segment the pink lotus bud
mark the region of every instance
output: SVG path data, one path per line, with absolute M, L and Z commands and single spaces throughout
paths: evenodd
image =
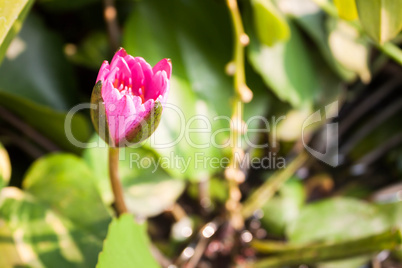
M 114 56 L 110 64 L 105 60 L 101 66 L 91 98 L 91 103 L 96 105 L 97 109 L 91 109 L 91 118 L 97 132 L 110 146 L 117 147 L 121 147 L 140 142 L 149 137 L 157 127 L 160 121 L 162 111 L 168 95 L 172 67 L 169 59 L 163 59 L 152 68 L 143 58 L 128 55 L 122 47 Z

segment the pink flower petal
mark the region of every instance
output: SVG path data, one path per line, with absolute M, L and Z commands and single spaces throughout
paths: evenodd
M 100 80 L 102 80 L 103 81 L 108 73 L 109 73 L 109 65 L 108 61 L 104 61 L 102 64 L 97 76 L 96 83 Z
M 144 117 L 153 109 L 155 101 L 152 99 L 150 99 L 146 101 L 143 106 L 144 108 L 144 112 L 143 110 L 144 116 Z
M 130 55 L 126 55 L 124 58 L 125 62 L 126 61 L 130 68 L 131 70 L 132 63 L 133 65 L 136 61 L 134 57 Z
M 145 61 L 142 57 L 135 57 L 136 60 L 140 65 L 141 66 L 144 77 L 144 82 L 143 84 L 146 88 L 150 82 L 151 82 L 153 73 L 151 65 Z
M 120 57 L 115 60 L 111 62 L 110 69 L 113 70 L 117 68 L 120 69 L 118 70 L 127 77 L 131 77 L 131 72 L 129 67 L 127 63 L 124 59 Z
M 166 92 L 168 85 L 168 81 L 167 75 L 165 71 L 158 71 L 152 78 L 152 80 L 145 92 L 145 98 L 146 100 L 151 99 L 157 99 L 159 95 L 164 95 Z
M 139 91 L 139 90 L 143 85 L 144 87 L 144 81 L 145 79 L 144 74 L 142 70 L 141 64 L 139 62 L 135 61 L 131 66 L 132 89 L 134 94 L 138 96 L 138 95 L 142 94 Z
M 113 68 L 113 69 L 111 68 L 109 73 L 105 76 L 104 80 L 106 81 L 110 81 L 113 84 L 115 80 L 117 77 L 116 78 L 118 71 L 119 73 L 119 68 Z
M 136 111 L 141 111 L 142 107 L 142 101 L 141 97 L 137 96 L 132 96 L 132 98 L 135 108 L 136 106 Z
M 167 75 L 168 80 L 169 79 L 171 78 L 172 68 L 171 60 L 169 59 L 163 59 L 157 63 L 153 68 L 153 73 L 155 74 L 159 71 L 165 71 Z
M 127 53 L 124 48 L 120 48 L 115 54 L 111 62 L 112 65 L 113 61 L 117 60 L 119 58 L 127 56 Z
M 122 98 L 122 96 L 120 92 L 116 89 L 110 81 L 106 81 L 103 83 L 102 90 L 102 97 L 105 103 L 114 103 Z

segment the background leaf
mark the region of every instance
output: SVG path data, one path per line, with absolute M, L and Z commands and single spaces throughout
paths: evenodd
M 175 177 L 188 177 L 194 179 L 200 179 L 212 172 L 211 168 L 200 168 L 195 166 L 195 154 L 199 153 L 209 156 L 221 157 L 221 151 L 211 146 L 201 149 L 194 148 L 188 140 L 184 138 L 179 139 L 185 123 L 194 115 L 199 114 L 210 119 L 216 115 L 230 115 L 231 79 L 224 74 L 225 65 L 231 58 L 230 28 L 228 15 L 225 6 L 209 0 L 205 1 L 188 2 L 184 5 L 181 1 L 176 0 L 165 2 L 151 0 L 136 3 L 133 11 L 126 25 L 126 29 L 123 43 L 129 53 L 140 55 L 145 58 L 153 65 L 162 58 L 172 58 L 173 70 L 170 92 L 168 102 L 179 108 L 185 116 L 185 122 L 173 109 L 165 109 L 159 127 L 151 138 L 154 144 L 166 144 L 170 142 L 178 141 L 175 145 L 168 148 L 156 148 L 156 152 L 162 156 L 177 155 L 191 161 L 190 168 L 185 170 L 179 167 L 167 170 Z M 191 141 L 196 144 L 208 144 L 211 139 L 211 133 L 192 133 L 190 137 Z M 221 127 L 229 127 L 227 120 L 210 120 L 213 131 Z M 191 128 L 205 128 L 205 124 L 199 120 L 192 123 Z M 218 141 L 225 140 L 229 131 L 217 137 Z M 187 22 L 191 20 L 191 25 Z
M 304 13 L 299 14 L 297 13 L 290 13 L 288 14 L 294 18 L 296 23 L 311 39 L 314 42 L 321 53 L 322 57 L 327 63 L 332 70 L 341 78 L 346 81 L 351 81 L 355 79 L 356 75 L 353 71 L 348 70 L 337 61 L 332 52 L 329 45 L 329 37 L 332 29 L 328 27 L 328 19 L 322 11 L 316 5 L 315 8 Z M 306 5 L 306 2 L 301 4 Z M 293 12 L 292 10 L 287 12 Z
M 38 16 L 31 14 L 24 25 L 19 35 L 13 41 L 8 49 L 7 56 L 4 60 L 0 68 L 0 92 L 5 92 L 25 98 L 30 99 L 38 104 L 47 106 L 55 110 L 63 111 L 69 109 L 77 98 L 77 87 L 75 83 L 72 68 L 63 55 L 62 42 L 59 36 L 46 29 L 45 25 Z
M 305 199 L 305 194 L 303 186 L 299 180 L 293 179 L 284 184 L 279 191 L 277 196 L 274 197 L 265 204 L 262 209 L 264 213 L 264 215 L 261 220 L 261 222 L 265 229 L 269 232 L 280 236 L 284 234 L 286 226 L 292 222 L 296 219 L 304 203 Z
M 340 241 L 351 240 L 355 238 L 372 235 L 386 230 L 389 225 L 385 217 L 380 216 L 380 210 L 373 205 L 356 199 L 339 197 L 313 203 L 306 206 L 302 209 L 298 217 L 289 227 L 287 231 L 288 236 L 291 242 L 298 243 L 305 243 L 317 241 Z M 324 228 L 321 226 L 327 226 Z
M 10 94 L 9 93 L 0 91 L 0 105 L 12 111 L 19 117 L 52 141 L 64 149 L 76 152 L 80 152 L 81 148 L 76 147 L 66 136 L 66 132 L 64 127 L 66 116 L 64 112 L 55 111 L 45 106 L 37 104 L 27 99 Z M 72 134 L 75 139 L 81 142 L 86 142 L 90 136 L 91 133 L 88 119 L 77 112 L 72 118 L 70 129 Z
M 221 171 L 223 167 L 215 168 L 208 164 L 202 165 L 197 164 L 197 154 L 199 159 L 206 158 L 221 157 L 225 155 L 225 151 L 218 148 L 211 141 L 221 145 L 228 141 L 229 125 L 228 119 L 231 114 L 232 78 L 225 74 L 225 67 L 232 57 L 232 42 L 230 21 L 226 6 L 222 3 L 210 0 L 189 2 L 184 3 L 179 0 L 174 0 L 166 2 L 151 0 L 136 3 L 127 23 L 123 43 L 129 53 L 140 55 L 145 58 L 153 65 L 162 58 L 171 58 L 173 66 L 171 86 L 168 102 L 181 110 L 185 118 L 180 118 L 177 112 L 170 108 L 164 110 L 161 123 L 146 145 L 162 157 L 179 157 L 189 163 L 188 168 L 178 165 L 165 169 L 174 177 L 181 178 L 185 177 L 196 181 L 204 179 L 213 174 Z M 254 92 L 256 97 L 245 109 L 245 120 L 250 116 L 258 114 L 267 110 L 267 94 Z M 186 129 L 204 129 L 208 127 L 202 119 L 207 119 L 211 125 L 211 130 L 208 134 L 200 131 L 183 133 L 186 124 Z M 216 135 L 211 135 L 217 130 L 222 130 Z M 198 119 L 190 122 L 196 114 Z M 155 146 L 165 144 L 167 148 Z M 226 116 L 226 118 L 216 118 L 216 116 Z M 197 148 L 198 145 L 204 145 L 204 148 Z
M 288 24 L 283 16 L 270 0 L 251 0 L 254 16 L 254 23 L 257 35 L 262 43 L 268 46 L 273 46 L 276 42 L 281 41 L 288 40 L 290 36 L 290 30 Z
M 100 239 L 105 239 L 107 227 L 112 217 L 104 205 L 95 185 L 96 179 L 83 160 L 75 156 L 67 154 L 56 154 L 54 155 L 49 155 L 35 162 L 31 167 L 24 178 L 23 185 L 24 189 L 28 192 L 60 214 L 72 221 L 76 225 L 99 238 Z
M 15 244 L 14 243 L 12 233 L 10 229 L 7 225 L 3 220 L 0 220 L 0 236 L 1 240 L 0 245 L 0 252 L 2 252 L 2 258 L 0 258 L 0 267 L 16 267 L 21 266 L 24 264 L 21 259 L 19 255 L 18 250 Z
M 0 11 L 0 18 L 2 18 L 0 21 L 0 64 L 5 54 L 10 43 L 14 37 L 20 30 L 23 22 L 34 1 L 32 0 L 12 0 L 14 1 L 1 0 L 0 3 L 1 8 Z
M 372 1 L 360 0 L 356 0 L 357 9 L 359 14 L 360 21 L 365 31 L 372 39 L 378 43 L 382 44 L 387 41 L 395 37 L 400 31 L 402 27 L 402 2 L 397 0 L 382 0 Z
M 102 241 L 85 231 L 75 225 L 67 219 L 40 203 L 33 197 L 14 187 L 6 187 L 0 191 L 0 214 L 2 221 L 12 233 L 12 239 L 0 239 L 0 249 L 13 243 L 17 246 L 17 251 L 24 266 L 35 267 L 95 267 L 97 257 L 102 245 Z M 12 262 L 18 261 L 18 257 Z
M 279 43 L 272 47 L 266 46 L 258 42 L 254 36 L 250 34 L 250 44 L 247 51 L 248 58 L 255 69 L 262 77 L 265 82 L 280 99 L 289 103 L 293 106 L 299 108 L 305 108 L 309 109 L 312 105 L 312 98 L 318 89 L 318 84 L 314 68 L 309 56 L 309 51 L 297 28 L 290 23 L 291 37 L 287 42 Z

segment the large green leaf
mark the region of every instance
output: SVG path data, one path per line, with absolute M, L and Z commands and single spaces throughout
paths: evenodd
M 82 159 L 70 154 L 53 154 L 40 159 L 34 163 L 28 171 L 23 182 L 23 186 L 25 190 L 50 207 L 62 215 L 70 220 L 76 225 L 93 234 L 100 239 L 105 239 L 107 227 L 111 219 L 110 215 L 103 203 L 95 184 L 97 179 Z
M 313 203 L 304 207 L 301 211 L 298 218 L 291 224 L 287 230 L 288 236 L 290 241 L 296 243 L 305 243 L 319 241 L 343 241 L 350 240 L 354 238 L 362 237 L 376 234 L 389 229 L 389 222 L 382 213 L 380 208 L 360 200 L 349 198 L 335 198 Z
M 365 0 L 356 0 L 357 9 L 359 14 L 360 21 L 364 29 L 369 36 L 375 41 L 381 44 L 393 38 L 398 34 L 402 27 L 402 2 L 398 0 L 373 0 L 369 1 Z
M 209 0 L 184 3 L 178 0 L 166 1 L 158 1 L 153 0 L 137 2 L 126 26 L 123 44 L 129 52 L 136 56 L 142 56 L 153 65 L 163 58 L 171 58 L 173 66 L 172 82 L 168 102 L 178 108 L 179 112 L 169 108 L 164 110 L 161 123 L 151 139 L 153 143 L 152 147 L 159 155 L 167 157 L 172 154 L 182 157 L 185 161 L 190 160 L 189 168 L 177 167 L 168 170 L 176 177 L 188 177 L 198 179 L 207 176 L 209 172 L 217 171 L 208 167 L 196 165 L 195 160 L 196 152 L 210 157 L 221 157 L 221 152 L 210 145 L 211 133 L 193 133 L 189 135 L 192 142 L 196 144 L 207 144 L 206 148 L 197 149 L 185 137 L 178 139 L 183 131 L 187 131 L 184 126 L 192 116 L 199 115 L 210 119 L 213 131 L 219 128 L 229 126 L 227 120 L 211 120 L 213 116 L 220 115 L 230 116 L 230 97 L 233 93 L 231 78 L 224 74 L 225 63 L 230 62 L 232 45 L 230 20 L 225 5 Z M 205 128 L 206 124 L 200 120 L 196 120 L 191 124 L 191 128 Z M 226 139 L 228 132 L 217 135 L 218 142 Z M 178 141 L 174 145 L 161 148 L 160 144 L 167 144 L 171 142 Z M 182 119 L 178 114 L 183 115 Z
M 68 109 L 74 102 L 77 92 L 71 67 L 63 56 L 61 39 L 56 35 L 45 29 L 43 22 L 37 16 L 31 15 L 28 19 L 21 32 L 14 40 L 8 49 L 7 55 L 0 69 L 0 104 L 12 112 L 63 149 L 72 150 L 78 152 L 79 148 L 73 146 L 66 136 L 64 125 L 66 114 L 61 112 Z M 87 120 L 79 114 L 73 117 L 70 128 L 75 139 L 82 142 L 86 141 L 89 137 L 90 131 Z
M 171 177 L 160 167 L 168 164 L 169 159 L 158 158 L 154 153 L 147 149 L 143 148 L 122 148 L 120 153 L 119 170 L 120 175 L 124 189 L 124 195 L 127 207 L 135 215 L 147 217 L 159 214 L 172 205 L 183 192 L 185 185 L 185 181 Z M 97 142 L 98 146 L 84 151 L 84 158 L 96 176 L 96 182 L 103 199 L 106 204 L 111 204 L 113 201 L 108 172 L 108 147 L 96 134 L 90 142 Z
M 71 66 L 64 57 L 62 47 L 62 42 L 59 36 L 47 30 L 43 22 L 37 17 L 31 14 L 24 25 L 20 33 L 9 47 L 7 54 L 0 68 L 0 92 L 5 92 L 22 97 L 57 110 L 66 110 L 74 104 L 77 96 L 77 87 L 74 82 L 74 78 Z M 18 106 L 13 109 L 19 109 Z
M 23 192 L 19 189 L 12 187 L 6 187 L 0 191 L 0 214 L 1 224 L 5 224 L 7 227 L 1 227 L 1 231 L 5 235 L 4 239 L 0 239 L 0 249 L 7 247 L 15 256 L 8 255 L 6 261 L 14 265 L 22 263 L 24 267 L 94 267 L 96 263 L 97 258 L 102 246 L 102 240 L 96 237 L 73 224 L 73 223 L 48 207 L 43 205 L 30 195 Z
M 0 142 L 0 189 L 6 186 L 7 186 L 11 176 L 11 167 L 10 160 L 8 154 L 6 150 L 2 145 Z
M 15 35 L 20 31 L 21 27 L 26 15 L 30 9 L 34 1 L 35 0 L 15 0 L 11 1 L 5 0 L 0 0 L 0 47 L 0 64 L 4 56 L 10 43 Z
M 207 162 L 214 157 L 221 158 L 224 153 L 220 148 L 216 148 L 212 142 L 221 145 L 227 141 L 229 134 L 229 117 L 231 113 L 231 97 L 233 93 L 233 87 L 232 78 L 226 75 L 224 71 L 226 64 L 232 59 L 233 40 L 231 35 L 232 29 L 226 5 L 212 0 L 184 2 L 179 0 L 165 1 L 150 0 L 135 3 L 134 10 L 126 25 L 123 43 L 127 50 L 134 55 L 143 57 L 153 65 L 163 58 L 171 58 L 173 66 L 171 89 L 168 100 L 170 106 L 164 110 L 161 123 L 147 144 L 160 156 L 172 158 L 177 157 L 189 164 L 187 168 L 183 165 L 170 166 L 166 169 L 172 176 L 180 178 L 185 177 L 197 180 L 207 177 L 212 173 L 221 171 L 222 167 L 215 168 Z M 267 95 L 254 92 L 256 96 L 252 102 L 245 107 L 245 118 L 256 114 L 261 115 L 267 106 Z M 207 129 L 210 122 L 212 131 L 202 132 L 195 129 Z M 218 118 L 214 116 L 227 116 L 227 118 Z
M 256 32 L 261 42 L 262 43 L 268 46 L 273 46 L 276 42 L 289 39 L 290 35 L 290 30 L 288 25 L 284 17 L 274 5 L 271 0 L 252 0 L 251 2 L 253 10 L 253 15 Z
M 77 92 L 71 67 L 64 57 L 62 49 L 62 42 L 59 36 L 47 30 L 44 24 L 38 17 L 31 15 L 28 19 L 21 32 L 14 40 L 8 50 L 7 55 L 0 69 L 0 104 L 8 109 L 45 136 L 64 149 L 79 151 L 68 139 L 64 128 L 65 114 L 60 112 L 67 110 L 74 103 Z M 87 120 L 79 114 L 72 118 L 71 131 L 75 139 L 82 142 L 86 141 L 89 137 L 90 132 Z
M 60 37 L 49 31 L 38 17 L 31 15 L 28 19 L 21 32 L 9 47 L 7 55 L 0 69 L 0 104 L 11 111 L 55 143 L 64 149 L 79 151 L 67 138 L 64 123 L 67 114 L 61 112 L 71 107 L 77 99 L 77 88 L 74 82 L 74 76 L 70 65 L 64 57 L 62 49 L 62 42 Z M 84 142 L 89 138 L 90 132 L 86 118 L 77 115 L 72 118 L 71 130 L 74 137 L 79 141 Z
M 315 4 L 315 8 L 311 8 L 299 13 L 295 10 L 289 10 L 289 15 L 295 18 L 296 22 L 309 36 L 316 44 L 322 55 L 332 69 L 344 80 L 350 82 L 355 80 L 357 73 L 365 83 L 370 80 L 370 74 L 368 66 L 369 51 L 370 47 L 366 39 L 362 37 L 360 32 L 355 29 L 344 21 L 326 16 Z M 320 87 L 325 88 L 326 82 Z M 321 67 L 316 70 L 321 73 Z M 319 74 L 316 76 L 320 77 L 323 75 Z M 307 5 L 304 2 L 300 5 Z M 341 2 L 349 2 L 347 1 L 341 0 Z
M 313 103 L 314 96 L 318 90 L 319 86 L 318 80 L 311 59 L 309 50 L 297 28 L 290 22 L 291 38 L 286 42 L 282 43 L 278 43 L 271 48 L 258 42 L 254 35 L 250 32 L 250 44 L 247 51 L 248 58 L 255 69 L 262 77 L 265 82 L 280 99 L 289 103 L 293 106 L 299 108 L 311 108 Z
M 285 183 L 280 189 L 278 193 L 279 195 L 274 197 L 267 202 L 262 208 L 264 215 L 261 222 L 265 229 L 271 234 L 279 235 L 280 236 L 284 234 L 285 229 L 287 225 L 296 219 L 305 200 L 305 194 L 303 186 L 300 181 L 293 179 Z
M 396 202 L 383 204 L 379 204 L 376 206 L 380 209 L 387 219 L 388 222 L 391 227 L 397 227 L 402 230 L 402 201 Z
M 160 267 L 153 257 L 150 251 L 150 246 L 149 239 L 146 233 L 146 226 L 143 224 L 136 224 L 132 215 L 128 214 L 123 214 L 118 219 L 114 219 L 109 228 L 108 234 L 102 252 L 100 253 L 97 268 L 103 268 L 117 267 L 121 268 L 142 267 L 147 268 Z
M 382 212 L 385 216 L 388 222 L 390 227 L 402 229 L 402 202 L 398 200 L 398 202 L 389 203 L 385 204 L 381 204 L 377 205 L 378 207 Z M 393 255 L 399 260 L 402 260 L 402 247 L 399 248 L 399 249 L 394 252 L 393 251 Z
M 345 81 L 349 81 L 353 80 L 357 76 L 353 71 L 348 70 L 339 63 L 334 56 L 332 51 L 329 45 L 329 35 L 332 30 L 325 26 L 328 25 L 327 21 L 328 19 L 323 12 L 320 11 L 317 6 L 317 9 L 312 10 L 306 13 L 298 14 L 290 13 L 290 15 L 294 17 L 295 21 L 312 40 L 316 45 L 320 52 L 323 58 L 334 71 Z
M 402 202 L 376 205 L 359 200 L 350 198 L 341 197 L 317 202 L 306 206 L 302 209 L 298 218 L 292 223 L 288 225 L 287 233 L 291 243 L 307 243 L 336 241 L 340 242 L 377 234 L 393 228 L 400 228 L 402 220 Z M 336 268 L 351 267 L 357 267 L 368 261 L 371 256 L 361 256 L 340 261 L 321 263 L 319 267 L 332 267 Z
M 45 136 L 64 149 L 72 150 L 78 153 L 81 149 L 72 144 L 66 135 L 65 123 L 66 117 L 66 113 L 55 111 L 45 106 L 37 104 L 27 99 L 4 92 L 0 92 L 0 104 L 11 111 L 20 118 Z M 81 142 L 87 141 L 91 133 L 87 118 L 78 113 L 71 118 L 71 124 L 68 128 L 75 139 Z

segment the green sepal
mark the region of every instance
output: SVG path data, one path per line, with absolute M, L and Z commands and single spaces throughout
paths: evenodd
M 102 90 L 102 81 L 98 81 L 94 87 L 92 92 L 91 99 L 91 105 L 93 105 L 90 110 L 91 118 L 94 127 L 96 131 L 99 135 L 109 146 L 114 147 L 114 141 L 110 137 L 108 124 L 104 102 L 101 92 Z
M 162 104 L 158 101 L 155 101 L 154 107 L 146 117 L 127 135 L 126 138 L 129 143 L 133 144 L 141 142 L 145 140 L 151 136 L 158 126 L 161 120 L 161 116 L 162 114 L 163 108 Z M 120 143 L 118 146 L 121 147 Z

